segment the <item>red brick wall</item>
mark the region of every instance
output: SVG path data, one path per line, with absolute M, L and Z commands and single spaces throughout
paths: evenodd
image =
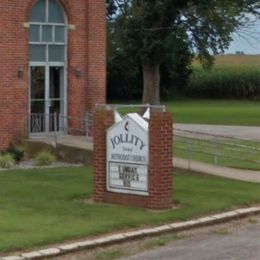
M 111 111 L 103 111 L 101 110 L 94 113 L 94 131 L 93 135 L 94 139 L 93 164 L 94 168 L 94 200 L 97 202 L 104 202 L 104 194 L 106 191 L 106 130 L 114 124 L 114 113 Z
M 28 39 L 27 35 L 28 29 L 23 28 L 23 24 L 26 20 L 26 6 L 25 1 L 14 1 L 2 0 L 0 3 L 0 77 L 0 149 L 6 148 L 12 139 L 23 132 L 28 110 L 28 64 L 27 60 L 28 54 Z M 24 73 L 23 78 L 17 78 L 17 71 L 19 66 L 22 66 Z
M 105 61 L 106 53 L 106 47 L 105 0 L 60 0 L 68 16 L 69 24 L 75 25 L 77 29 L 69 31 L 68 54 L 68 113 L 70 116 L 79 117 L 88 110 L 93 110 L 95 103 L 105 103 L 105 89 L 106 67 Z M 36 0 L 29 0 L 25 1 L 17 0 L 1 0 L 0 3 L 0 103 L 0 150 L 6 148 L 15 137 L 19 137 L 24 133 L 29 107 L 29 72 L 28 49 L 28 28 L 24 28 L 23 23 L 28 22 L 29 13 Z M 22 78 L 17 78 L 17 70 L 21 66 L 24 72 Z M 76 77 L 75 73 L 75 69 L 80 69 L 81 73 L 81 77 Z
M 151 112 L 151 117 L 149 123 L 149 152 L 148 185 L 148 190 L 149 196 L 141 196 L 115 193 L 107 191 L 106 186 L 106 130 L 112 125 L 114 120 L 112 111 L 105 111 L 100 110 L 95 112 L 94 121 L 94 152 L 93 156 L 94 166 L 94 200 L 97 202 L 105 202 L 126 205 L 130 205 L 143 207 L 151 209 L 160 210 L 168 209 L 172 208 L 173 199 L 172 196 L 172 187 L 173 171 L 172 158 L 173 154 L 172 150 L 173 140 L 173 123 L 171 115 L 169 113 L 161 112 Z
M 173 123 L 171 113 L 151 112 L 151 118 L 149 124 L 149 191 L 149 207 L 155 209 L 166 209 L 172 207 L 172 180 L 173 168 L 172 161 L 173 153 L 172 149 L 173 143 Z
M 106 99 L 106 92 L 105 90 L 106 80 L 106 24 L 104 18 L 106 15 L 106 11 L 105 0 L 88 0 L 88 13 L 96 15 L 89 15 L 87 20 L 88 28 L 88 36 L 87 34 L 88 42 L 88 80 L 87 89 L 88 95 L 87 110 L 93 110 L 96 104 L 101 104 L 105 103 Z

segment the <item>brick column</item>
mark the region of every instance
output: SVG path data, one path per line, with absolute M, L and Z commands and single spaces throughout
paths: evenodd
M 170 113 L 151 111 L 151 116 L 149 124 L 149 180 L 149 194 L 148 207 L 152 209 L 159 209 L 157 210 L 167 209 L 171 208 L 173 203 L 172 196 L 172 179 L 173 169 L 172 160 L 173 154 L 172 150 L 173 146 L 173 122 L 172 117 Z
M 93 162 L 94 170 L 94 202 L 104 202 L 104 195 L 106 191 L 106 132 L 108 128 L 114 124 L 114 115 L 113 111 L 106 111 L 101 109 L 94 112 L 94 126 L 93 130 L 94 134 L 94 151 L 93 156 L 94 164 Z
M 87 9 L 88 7 L 87 32 L 87 41 L 88 39 L 87 50 L 88 54 L 87 63 L 88 68 L 87 73 L 88 80 L 86 88 L 87 94 L 86 103 L 86 107 L 87 111 L 93 111 L 95 107 L 95 104 L 102 104 L 106 102 L 106 46 L 107 42 L 106 37 L 107 28 L 106 21 L 106 0 L 88 0 Z
M 155 110 L 151 111 L 151 117 L 149 123 L 149 155 L 148 178 L 148 196 L 144 196 L 111 192 L 106 190 L 106 137 L 107 129 L 114 124 L 114 114 L 112 110 L 106 111 L 106 107 L 101 107 L 94 113 L 94 153 L 93 157 L 94 161 L 94 198 L 95 202 L 105 202 L 126 205 L 138 206 L 156 210 L 160 210 L 171 209 L 173 204 L 172 195 L 172 187 L 173 171 L 172 158 L 173 154 L 172 150 L 173 146 L 173 123 L 171 114 Z

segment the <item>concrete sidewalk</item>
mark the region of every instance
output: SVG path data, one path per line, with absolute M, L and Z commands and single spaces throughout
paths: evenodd
M 239 169 L 231 168 L 227 167 L 217 166 L 197 161 L 194 161 L 181 158 L 174 157 L 173 160 L 173 166 L 177 168 L 203 173 L 211 175 L 219 176 L 232 179 L 257 183 L 260 183 L 260 171 L 255 171 Z
M 260 127 L 246 126 L 235 126 L 215 125 L 195 124 L 174 124 L 174 128 L 180 130 L 197 132 L 212 135 L 218 135 L 228 137 L 232 137 L 251 140 L 260 141 Z

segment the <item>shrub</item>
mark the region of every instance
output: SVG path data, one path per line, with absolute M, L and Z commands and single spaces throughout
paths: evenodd
M 8 153 L 0 155 L 0 168 L 4 168 L 6 169 L 12 167 L 15 163 L 15 161 L 12 155 Z
M 22 160 L 24 156 L 24 150 L 20 147 L 14 146 L 10 146 L 7 150 L 8 153 L 12 155 L 16 162 L 18 162 Z
M 56 160 L 55 156 L 50 152 L 48 151 L 42 151 L 37 154 L 35 158 L 35 162 L 37 166 L 48 166 L 53 164 Z

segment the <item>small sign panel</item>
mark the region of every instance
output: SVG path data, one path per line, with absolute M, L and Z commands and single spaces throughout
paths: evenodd
M 126 115 L 121 121 L 113 125 L 107 132 L 107 190 L 112 192 L 148 196 L 148 164 L 149 160 L 148 155 L 149 148 L 148 141 L 148 124 L 142 117 L 135 113 Z

